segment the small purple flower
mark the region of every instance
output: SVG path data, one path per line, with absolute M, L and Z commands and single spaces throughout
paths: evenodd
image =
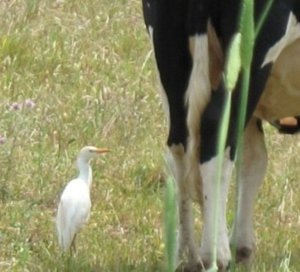
M 26 99 L 24 103 L 24 106 L 27 108 L 31 109 L 35 108 L 36 104 L 33 100 L 29 99 Z
M 10 105 L 9 110 L 12 111 L 17 111 L 21 109 L 22 107 L 22 105 L 16 102 L 14 102 Z
M 6 141 L 6 137 L 1 135 L 0 136 L 0 145 L 4 144 Z

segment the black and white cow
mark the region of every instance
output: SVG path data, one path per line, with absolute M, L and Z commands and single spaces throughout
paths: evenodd
M 213 211 L 216 194 L 220 195 L 220 213 L 218 217 L 217 260 L 219 270 L 223 271 L 228 267 L 231 260 L 230 242 L 236 242 L 236 261 L 246 261 L 250 258 L 255 245 L 253 225 L 253 213 L 255 197 L 265 174 L 267 163 L 267 157 L 262 126 L 262 119 L 275 124 L 284 132 L 290 130 L 278 121 L 287 116 L 300 116 L 300 0 L 274 0 L 270 12 L 256 41 L 251 70 L 251 78 L 244 138 L 243 155 L 243 164 L 239 172 L 240 180 L 238 187 L 238 208 L 232 232 L 229 239 L 226 221 L 226 205 L 229 182 L 235 158 L 237 119 L 239 109 L 240 79 L 234 92 L 229 131 L 225 153 L 221 185 L 218 193 L 214 185 L 216 174 L 216 144 L 223 103 L 225 95 L 223 77 L 224 61 L 230 41 L 237 31 L 241 0 L 143 0 L 143 10 L 145 22 L 152 41 L 158 72 L 163 102 L 169 123 L 169 135 L 167 141 L 170 167 L 176 180 L 178 191 L 179 230 L 177 254 L 177 260 L 187 257 L 186 271 L 198 271 L 211 265 L 213 248 Z M 203 228 L 200 249 L 195 242 L 192 209 L 192 199 L 202 203 Z M 267 1 L 254 0 L 256 24 Z M 296 122 L 292 131 L 300 131 L 299 118 L 295 118 Z

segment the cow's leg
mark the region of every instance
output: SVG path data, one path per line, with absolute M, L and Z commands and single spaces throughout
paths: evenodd
M 176 261 L 178 266 L 183 259 L 186 252 L 188 259 L 188 263 L 190 266 L 199 264 L 199 257 L 197 247 L 194 238 L 193 218 L 192 205 L 192 201 L 190 197 L 188 182 L 186 174 L 186 166 L 187 160 L 186 153 L 182 144 L 174 144 L 169 147 L 168 165 L 169 164 L 172 173 L 176 181 L 177 189 L 177 198 L 179 221 L 179 228 L 177 240 Z
M 167 143 L 171 154 L 171 168 L 177 184 L 178 194 L 179 227 L 178 244 L 178 257 L 187 251 L 188 265 L 183 268 L 187 271 L 198 270 L 199 266 L 198 257 L 199 253 L 196 249 L 193 231 L 192 207 L 190 191 L 196 191 L 189 188 L 195 182 L 197 188 L 201 186 L 198 164 L 199 152 L 199 130 L 201 113 L 207 102 L 210 92 L 208 50 L 208 42 L 205 34 L 207 25 L 205 21 L 208 13 L 200 7 L 193 8 L 189 1 L 143 1 L 143 7 L 146 24 L 151 38 L 158 70 L 163 99 L 169 123 L 169 135 Z M 191 10 L 196 11 L 195 18 L 204 13 L 203 21 L 199 23 L 202 27 L 197 27 L 191 31 L 188 28 L 187 18 Z M 195 31 L 203 35 L 191 35 Z
M 191 198 L 192 198 L 202 205 L 202 190 L 199 166 L 200 134 L 201 116 L 209 99 L 211 88 L 209 78 L 208 39 L 207 34 L 197 34 L 189 38 L 189 43 L 191 55 L 193 59 L 193 64 L 186 93 L 187 122 L 188 134 L 187 152 L 185 161 L 186 165 L 184 175 L 184 182 L 178 185 L 180 194 L 178 195 L 179 203 L 180 231 L 182 235 L 183 244 L 188 244 L 188 263 L 184 267 L 184 271 L 198 271 L 203 267 L 202 263 L 198 260 L 199 257 L 198 250 L 196 250 L 193 232 L 193 224 L 190 223 L 192 218 L 191 213 Z
M 200 168 L 203 182 L 203 226 L 202 239 L 200 253 L 203 262 L 206 268 L 210 267 L 212 264 L 213 253 L 216 246 L 217 264 L 220 271 L 225 271 L 229 266 L 231 258 L 226 219 L 226 207 L 228 188 L 232 170 L 233 162 L 229 156 L 229 148 L 227 148 L 224 158 L 223 171 L 219 186 L 217 186 L 216 181 L 217 174 L 216 171 L 218 162 L 217 157 L 214 157 L 208 161 L 201 164 Z
M 261 123 L 261 121 L 254 118 L 252 118 L 247 126 L 245 131 L 243 153 L 243 161 L 239 170 L 238 195 L 237 212 L 231 237 L 231 243 L 236 250 L 236 262 L 245 262 L 249 260 L 254 248 L 255 243 L 253 225 L 253 215 L 255 199 L 260 185 L 264 177 L 267 165 L 267 155 Z
M 231 259 L 231 255 L 227 230 L 226 217 L 226 206 L 228 187 L 231 175 L 233 164 L 233 151 L 228 142 L 224 155 L 222 167 L 222 174 L 219 186 L 216 186 L 217 170 L 219 161 L 217 157 L 217 142 L 219 127 L 223 110 L 223 104 L 225 92 L 221 87 L 219 90 L 211 93 L 211 99 L 201 117 L 199 150 L 197 162 L 197 167 L 201 175 L 202 191 L 202 212 L 203 226 L 200 251 L 200 258 L 206 269 L 211 266 L 213 258 L 213 254 L 216 248 L 218 266 L 220 271 L 225 270 L 229 265 Z M 214 214 L 217 208 L 216 204 L 218 204 L 218 215 Z M 216 226 L 218 231 L 214 231 Z

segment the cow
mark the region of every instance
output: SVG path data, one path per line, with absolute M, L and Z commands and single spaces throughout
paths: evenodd
M 230 235 L 228 233 L 226 218 L 226 207 L 228 188 L 237 152 L 237 128 L 241 91 L 241 75 L 233 93 L 228 132 L 224 154 L 223 169 L 220 185 L 217 189 L 215 185 L 217 162 L 217 139 L 226 93 L 223 74 L 227 55 L 231 41 L 238 31 L 238 23 L 242 0 L 142 0 L 142 5 L 145 24 L 152 44 L 155 58 L 162 101 L 168 122 L 167 158 L 177 186 L 178 232 L 176 255 L 177 263 L 186 260 L 180 269 L 187 271 L 200 271 L 212 266 L 214 247 L 214 237 L 212 233 L 214 226 L 214 210 L 216 198 L 220 196 L 219 203 L 220 207 L 217 222 L 218 227 L 216 245 L 218 271 L 225 271 L 229 266 L 232 259 L 231 244 L 235 245 L 235 261 L 240 262 L 248 262 L 253 254 L 255 243 L 253 224 L 253 214 L 256 195 L 264 177 L 267 165 L 267 156 L 262 121 L 266 121 L 274 125 L 283 133 L 295 133 L 300 132 L 300 0 L 274 0 L 269 12 L 256 39 L 253 54 L 245 125 L 243 134 L 242 157 L 243 162 L 238 172 L 239 180 L 237 191 L 237 210 Z M 193 200 L 201 204 L 203 226 L 200 245 L 195 241 L 192 207 Z M 257 25 L 267 1 L 254 0 L 254 24 Z M 292 127 L 283 121 L 288 116 L 294 120 Z

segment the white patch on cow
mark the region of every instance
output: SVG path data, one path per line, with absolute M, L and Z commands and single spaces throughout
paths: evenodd
M 269 49 L 266 55 L 263 63 L 261 66 L 262 68 L 266 65 L 270 63 L 274 63 L 277 59 L 284 48 L 291 44 L 295 41 L 300 38 L 300 24 L 297 20 L 296 16 L 291 12 L 289 18 L 287 26 L 285 35 L 273 46 Z
M 198 202 L 203 201 L 200 199 L 201 183 L 198 165 L 200 146 L 200 122 L 202 113 L 206 106 L 211 96 L 211 87 L 209 73 L 209 63 L 208 40 L 207 34 L 203 34 L 190 37 L 189 42 L 193 64 L 186 95 L 186 104 L 188 109 L 187 118 L 187 124 L 189 133 L 188 146 L 188 161 L 189 159 L 187 174 L 190 175 L 188 179 L 193 181 L 195 188 L 196 195 L 192 198 L 198 198 Z
M 163 107 L 163 109 L 165 113 L 168 127 L 170 127 L 170 113 L 168 99 L 160 77 L 160 72 L 159 74 L 157 62 L 156 63 L 156 74 L 158 75 L 159 79 L 158 78 L 159 91 Z M 154 30 L 152 26 L 150 24 L 148 28 L 153 52 L 155 52 L 154 49 L 154 45 L 153 36 Z M 156 57 L 155 60 L 156 62 Z
M 192 202 L 189 191 L 190 187 L 185 175 L 186 167 L 186 156 L 183 145 L 179 144 L 180 145 L 173 145 L 169 148 L 169 152 L 167 154 L 167 161 L 171 172 L 173 176 L 176 181 L 177 191 L 178 210 L 179 216 L 179 230 L 177 240 L 177 244 L 176 261 L 177 265 L 181 261 L 186 250 L 188 250 L 188 258 L 190 263 L 197 263 L 199 259 L 197 248 L 194 237 L 193 217 L 192 206 Z
M 228 189 L 233 166 L 233 163 L 230 159 L 229 155 L 230 149 L 227 147 L 224 158 L 222 177 L 219 188 L 216 185 L 216 179 L 217 175 L 216 171 L 218 162 L 217 157 L 212 158 L 210 161 L 203 163 L 200 167 L 203 183 L 203 233 L 200 253 L 202 260 L 206 263 L 210 263 L 211 261 L 214 246 L 217 246 L 217 255 L 218 263 L 226 268 L 231 258 L 228 235 L 226 217 L 226 209 Z M 217 245 L 214 244 L 214 230 L 217 226 Z M 215 220 L 216 205 L 219 205 L 219 213 L 217 216 L 217 223 Z M 220 199 L 216 199 L 217 193 L 220 197 Z
M 249 122 L 245 132 L 243 155 L 243 161 L 239 170 L 238 197 L 237 212 L 231 237 L 231 244 L 235 246 L 238 252 L 242 250 L 247 250 L 250 255 L 255 246 L 255 241 L 253 223 L 254 205 L 258 190 L 263 180 L 267 165 L 267 154 L 264 139 L 264 135 L 258 130 L 255 117 Z M 245 258 L 245 260 L 239 260 L 242 261 L 247 261 L 248 256 L 240 256 L 240 258 Z
M 208 38 L 206 33 L 201 35 L 197 35 L 194 37 L 190 37 L 190 48 L 192 57 L 193 65 L 186 94 L 186 103 L 188 107 L 188 125 L 191 129 L 199 134 L 199 126 L 201 114 L 206 106 L 210 98 L 211 94 L 211 87 L 209 73 L 209 61 L 208 42 Z

